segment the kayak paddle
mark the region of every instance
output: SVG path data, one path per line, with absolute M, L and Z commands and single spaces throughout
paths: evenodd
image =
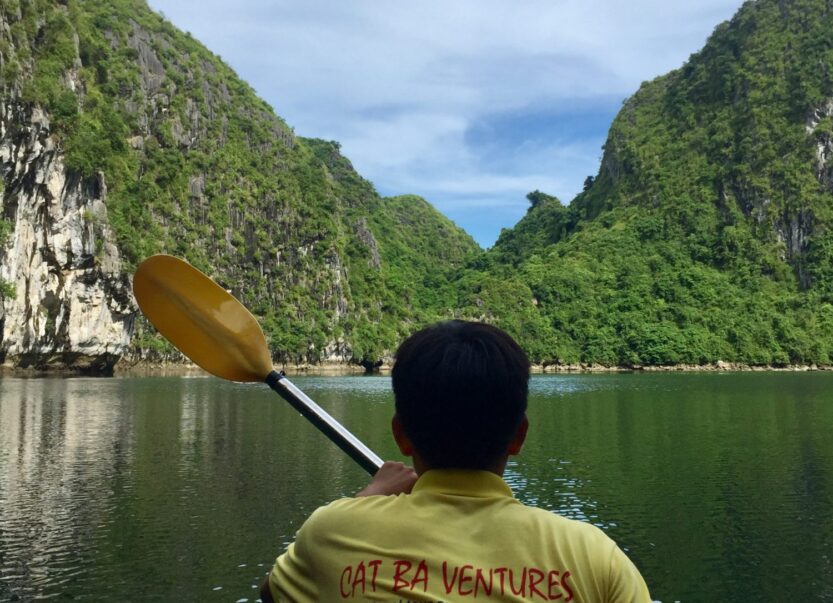
M 265 336 L 255 317 L 234 297 L 201 272 L 184 261 L 169 255 L 154 255 L 140 264 L 133 279 L 133 291 L 142 312 L 161 334 L 196 364 L 215 376 L 237 382 L 265 382 L 371 475 L 375 474 L 384 461 L 380 458 L 283 375 L 274 370 Z

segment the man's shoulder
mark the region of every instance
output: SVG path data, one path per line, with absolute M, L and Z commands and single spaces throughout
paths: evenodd
M 319 522 L 327 522 L 332 520 L 343 521 L 347 516 L 360 517 L 364 515 L 372 515 L 386 511 L 391 511 L 407 506 L 411 495 L 407 494 L 385 496 L 347 497 L 335 500 L 315 510 L 310 519 Z M 523 521 L 544 524 L 562 531 L 581 533 L 590 538 L 608 539 L 605 532 L 597 526 L 582 520 L 574 519 L 561 515 L 554 511 L 525 504 L 511 498 L 511 514 Z M 508 515 L 503 515 L 504 519 L 508 519 Z
M 340 498 L 318 508 L 315 513 L 336 514 L 354 512 L 370 512 L 377 509 L 393 505 L 402 500 L 410 496 L 409 494 L 399 494 L 397 495 L 376 495 Z
M 526 505 L 519 505 L 522 510 L 518 511 L 526 516 L 526 520 L 537 525 L 541 533 L 551 533 L 560 538 L 565 538 L 573 542 L 584 542 L 586 546 L 597 548 L 601 547 L 606 549 L 616 546 L 614 542 L 605 532 L 602 528 L 586 521 L 567 517 L 550 510 Z
M 423 506 L 415 513 L 412 495 L 401 494 L 394 496 L 374 496 L 338 499 L 317 509 L 308 519 L 304 527 L 307 536 L 318 538 L 336 534 L 362 534 L 401 529 L 404 524 L 414 527 L 416 521 L 418 529 L 433 530 L 440 523 L 446 531 L 453 533 L 455 520 L 460 520 L 460 526 L 470 528 L 473 521 L 483 521 L 486 516 L 496 537 L 519 537 L 530 543 L 550 547 L 569 545 L 573 549 L 587 554 L 604 555 L 611 551 L 616 545 L 602 529 L 590 523 L 566 517 L 549 510 L 523 504 L 515 499 L 502 500 L 495 508 L 482 516 L 465 514 L 436 516 L 436 512 Z
M 400 497 L 408 495 L 386 496 L 349 497 L 338 499 L 316 509 L 307 520 L 307 525 L 318 527 L 326 527 L 334 524 L 342 527 L 352 522 L 368 520 L 374 517 L 378 517 L 380 513 L 400 503 Z

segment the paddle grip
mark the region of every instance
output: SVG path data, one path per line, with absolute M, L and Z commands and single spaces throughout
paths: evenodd
M 371 475 L 375 474 L 383 463 L 381 459 L 335 419 L 325 411 L 282 374 L 276 371 L 271 371 L 264 381 L 334 443 L 345 452 L 364 469 Z

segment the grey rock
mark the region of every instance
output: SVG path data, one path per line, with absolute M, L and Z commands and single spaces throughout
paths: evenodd
M 355 231 L 358 238 L 368 249 L 371 255 L 370 266 L 375 269 L 379 269 L 381 266 L 381 258 L 379 252 L 377 241 L 368 227 L 366 219 L 362 217 L 355 222 Z
M 3 215 L 12 225 L 10 235 L 0 253 L 0 278 L 14 286 L 15 297 L 3 299 L 2 330 L 0 334 L 0 356 L 5 366 L 109 371 L 125 350 L 130 340 L 136 308 L 127 278 L 122 272 L 121 261 L 113 233 L 108 224 L 105 202 L 107 193 L 103 174 L 85 178 L 69 173 L 50 133 L 48 118 L 37 107 L 23 120 L 26 109 L 8 103 L 1 110 L 0 162 L 4 178 L 2 198 Z

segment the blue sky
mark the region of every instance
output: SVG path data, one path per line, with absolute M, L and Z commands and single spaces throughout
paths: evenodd
M 527 209 L 526 193 L 536 189 L 558 196 L 566 204 L 579 192 L 587 175 L 596 175 L 608 127 L 622 103 L 644 82 L 681 66 L 691 54 L 700 49 L 717 24 L 731 17 L 743 3 L 739 0 L 629 0 L 411 0 L 149 0 L 150 5 L 182 30 L 188 31 L 234 68 L 300 135 L 338 141 L 358 171 L 385 196 L 409 193 L 421 195 L 472 235 L 484 247 L 491 246 L 502 228 L 512 227 Z

